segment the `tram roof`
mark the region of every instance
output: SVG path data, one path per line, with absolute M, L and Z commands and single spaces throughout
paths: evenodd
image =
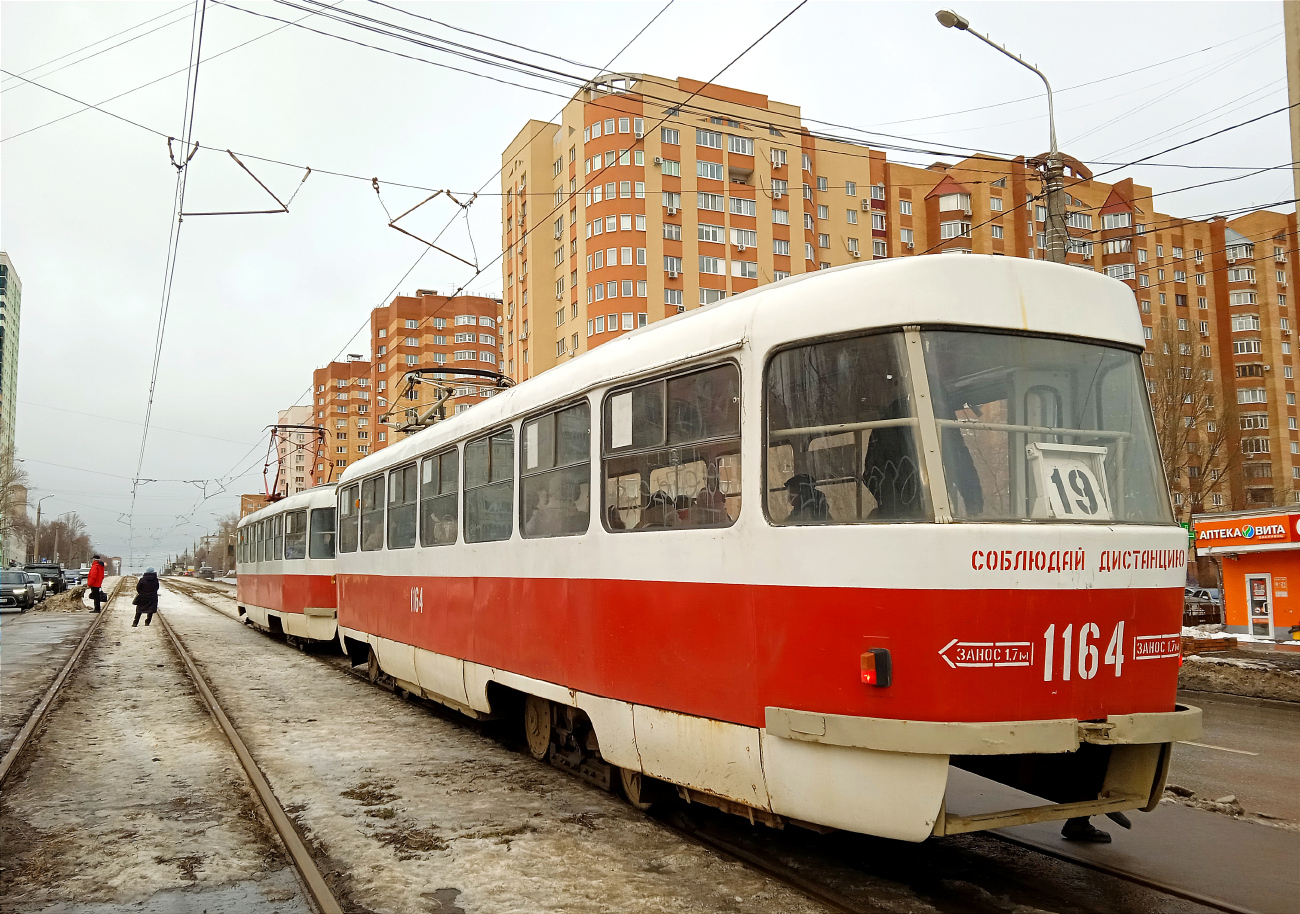
M 915 324 L 959 326 L 1073 336 L 1141 348 L 1145 342 L 1133 292 L 1123 283 L 1089 270 L 1020 258 L 972 254 L 891 259 L 850 265 L 794 276 L 655 323 L 617 338 L 500 393 L 490 399 L 348 466 L 337 483 L 347 483 L 549 405 L 559 405 L 586 392 L 746 346 L 760 358 L 775 347 L 800 340 L 855 331 Z
M 277 500 L 251 513 L 240 519 L 237 528 L 259 521 L 276 514 L 300 508 L 330 506 L 334 504 L 336 484 L 331 483 L 314 487 Z

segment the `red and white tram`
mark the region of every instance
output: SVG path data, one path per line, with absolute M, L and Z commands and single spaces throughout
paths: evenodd
M 1161 795 L 1172 743 L 1200 733 L 1199 711 L 1175 705 L 1187 534 L 1172 521 L 1141 368 L 1142 330 L 1134 297 L 1123 284 L 1090 272 L 1019 259 L 970 255 L 883 261 L 791 278 L 626 335 L 348 467 L 338 484 L 338 627 L 343 648 L 406 688 L 477 716 L 524 706 L 530 748 L 589 775 L 619 779 L 635 803 L 657 778 L 698 799 L 771 822 L 787 819 L 907 840 L 1023 822 L 1153 807 Z M 1047 805 L 959 811 L 947 791 L 958 769 L 1031 793 Z M 292 498 L 266 511 L 282 517 Z
M 335 486 L 322 486 L 284 498 L 244 517 L 239 523 L 236 559 L 238 605 L 241 616 L 262 630 L 308 640 L 331 641 L 337 637 L 336 610 L 336 589 L 334 580 Z

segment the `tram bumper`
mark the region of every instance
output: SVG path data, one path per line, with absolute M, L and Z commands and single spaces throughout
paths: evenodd
M 1153 810 L 1162 797 L 1173 742 L 1197 739 L 1201 734 L 1201 710 L 1177 704 L 1174 711 L 1113 715 L 1099 722 L 1071 719 L 989 722 L 920 721 L 827 714 L 767 707 L 765 736 L 781 741 L 879 753 L 900 753 L 922 762 L 942 755 L 950 766 L 947 788 L 927 830 L 930 835 L 944 835 L 1136 809 Z M 983 790 L 971 776 L 983 778 Z

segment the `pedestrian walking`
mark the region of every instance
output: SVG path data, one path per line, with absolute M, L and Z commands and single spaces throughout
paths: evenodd
M 99 556 L 95 555 L 90 569 L 87 575 L 87 585 L 90 590 L 90 596 L 94 606 L 92 612 L 97 613 L 101 612 L 102 604 L 108 600 L 102 589 L 105 573 L 105 565 Z
M 148 567 L 137 583 L 137 592 L 134 602 L 136 606 L 136 614 L 132 626 L 138 626 L 141 616 L 145 614 L 145 625 L 149 626 L 158 607 L 158 594 L 160 587 L 159 581 L 154 568 Z

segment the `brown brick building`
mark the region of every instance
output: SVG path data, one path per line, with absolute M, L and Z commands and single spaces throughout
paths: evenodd
M 1039 172 L 1024 160 L 981 156 L 923 167 L 889 161 L 884 151 L 813 135 L 803 124 L 799 108 L 750 92 L 692 81 L 627 73 L 584 88 L 565 108 L 558 123 L 530 120 L 502 154 L 502 355 L 505 372 L 521 381 L 636 327 L 796 274 L 872 259 L 937 253 L 1046 257 L 1046 214 Z M 1159 194 L 1128 179 L 1106 184 L 1067 156 L 1068 263 L 1125 281 L 1134 290 L 1148 338 L 1146 368 L 1179 513 L 1300 501 L 1300 452 L 1287 283 L 1299 270 L 1296 215 L 1261 211 L 1229 221 L 1191 221 L 1159 211 Z
M 322 460 L 312 469 L 310 486 L 326 482 L 354 460 L 381 449 L 402 433 L 399 427 L 428 409 L 437 399 L 432 385 L 408 386 L 406 372 L 416 368 L 434 370 L 428 378 L 451 386 L 452 396 L 442 404 L 446 416 L 461 412 L 491 395 L 490 381 L 469 371 L 500 372 L 501 349 L 498 328 L 501 304 L 499 299 L 477 296 L 446 296 L 430 290 L 420 290 L 413 296 L 396 296 L 389 305 L 372 309 L 370 326 L 372 361 L 353 355 L 345 362 L 333 362 L 313 372 L 314 424 L 325 429 L 327 437 L 326 455 L 332 462 L 332 468 Z

